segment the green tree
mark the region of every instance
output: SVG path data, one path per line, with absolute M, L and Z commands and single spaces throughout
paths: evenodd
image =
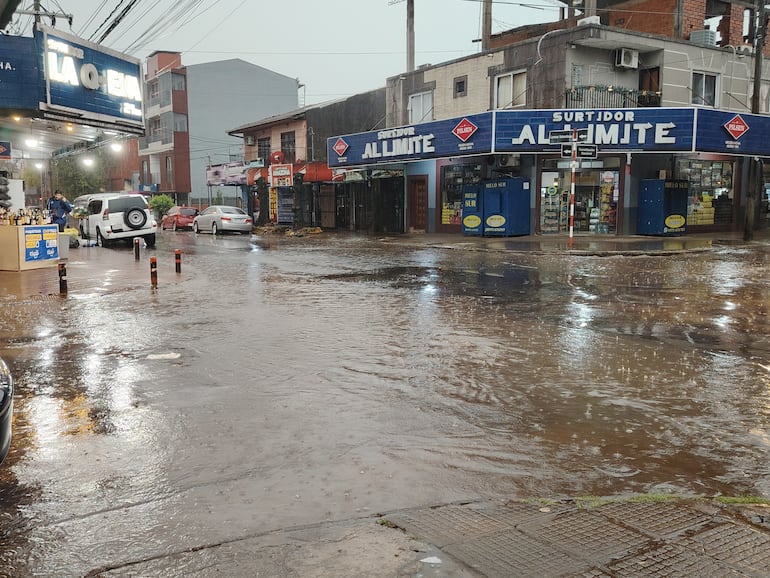
M 155 213 L 156 219 L 160 219 L 175 203 L 171 196 L 165 194 L 161 194 L 152 197 L 149 202 L 149 206 Z
M 23 169 L 22 178 L 27 188 L 31 187 L 37 190 L 40 196 L 44 196 L 44 192 L 42 190 L 42 183 L 40 170 L 33 166 L 28 166 Z
M 81 195 L 104 192 L 108 181 L 108 167 L 98 150 L 93 154 L 89 153 L 87 157 L 93 160 L 93 164 L 87 167 L 82 162 L 86 155 L 70 156 L 52 159 L 52 190 L 61 190 L 66 197 L 71 200 Z

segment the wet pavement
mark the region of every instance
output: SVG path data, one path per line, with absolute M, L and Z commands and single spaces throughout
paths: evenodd
M 770 496 L 769 449 L 770 336 L 766 276 L 770 250 L 766 236 L 746 245 L 736 236 L 665 238 L 471 238 L 437 235 L 365 237 L 327 234 L 294 238 L 197 236 L 169 232 L 135 261 L 130 247 L 73 249 L 67 261 L 69 294 L 59 297 L 56 269 L 0 274 L 0 350 L 18 377 L 16 435 L 9 459 L 0 469 L 0 576 L 70 575 L 161 576 L 498 576 L 767 575 L 767 510 L 759 506 L 726 506 L 708 496 Z M 579 499 L 588 494 L 623 498 L 602 506 Z M 148 255 L 158 256 L 158 286 L 150 284 Z M 182 273 L 174 272 L 173 250 L 182 250 Z M 636 494 L 655 498 L 639 504 Z

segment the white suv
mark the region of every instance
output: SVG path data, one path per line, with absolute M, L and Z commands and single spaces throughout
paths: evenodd
M 100 193 L 81 196 L 75 199 L 73 203 L 74 210 L 80 215 L 80 236 L 85 239 L 95 239 L 98 245 L 105 247 L 117 240 L 139 237 L 143 238 L 149 247 L 155 246 L 157 226 L 144 196 L 140 194 L 122 193 Z

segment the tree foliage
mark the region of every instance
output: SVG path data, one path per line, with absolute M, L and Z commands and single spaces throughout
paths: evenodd
M 149 206 L 155 213 L 157 218 L 161 217 L 164 214 L 172 207 L 176 204 L 175 203 L 172 197 L 166 194 L 161 194 L 152 197 L 149 202 Z
M 81 195 L 101 192 L 105 192 L 108 179 L 108 159 L 104 159 L 104 155 L 97 153 L 89 156 L 95 162 L 89 167 L 83 166 L 81 156 L 72 156 L 54 159 L 52 161 L 52 190 L 60 190 L 69 199 L 73 199 Z

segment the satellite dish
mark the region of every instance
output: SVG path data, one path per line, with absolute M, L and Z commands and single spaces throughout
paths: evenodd
M 282 151 L 277 151 L 272 153 L 271 152 L 270 158 L 272 163 L 275 164 L 282 164 L 284 160 L 284 155 Z

